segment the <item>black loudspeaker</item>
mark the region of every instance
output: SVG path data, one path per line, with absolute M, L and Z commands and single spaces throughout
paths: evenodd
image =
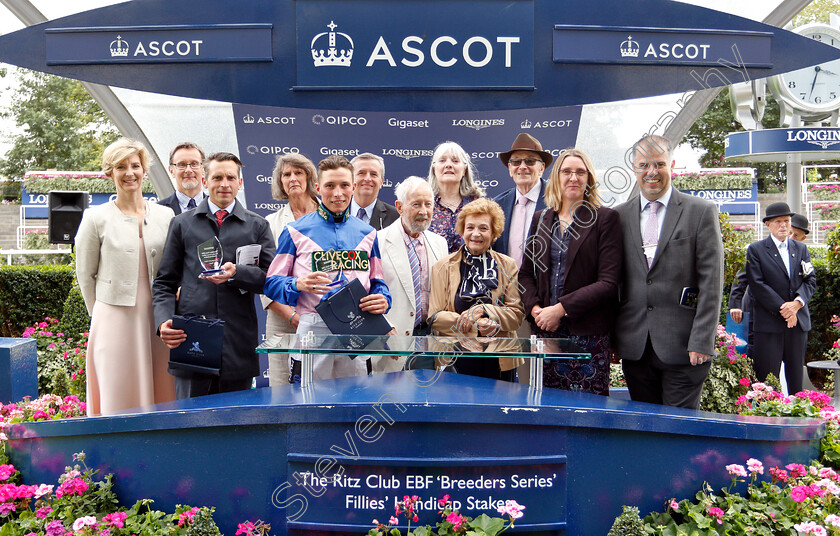
M 75 236 L 81 221 L 83 212 L 89 206 L 89 193 L 84 191 L 51 191 L 48 195 L 48 226 L 49 242 L 56 243 L 73 244 Z

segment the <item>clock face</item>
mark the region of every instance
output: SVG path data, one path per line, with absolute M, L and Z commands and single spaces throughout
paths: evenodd
M 840 59 L 780 75 L 777 81 L 779 92 L 784 100 L 796 109 L 814 112 L 821 112 L 830 111 L 840 106 Z M 824 25 L 810 26 L 795 30 L 802 35 L 836 48 L 840 48 L 840 31 Z

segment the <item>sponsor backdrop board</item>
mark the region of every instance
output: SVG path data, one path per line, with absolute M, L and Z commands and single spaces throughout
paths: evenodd
M 507 169 L 498 158 L 499 153 L 508 151 L 518 132 L 527 132 L 540 140 L 544 149 L 556 156 L 563 149 L 575 145 L 581 111 L 579 106 L 459 113 L 352 112 L 329 110 L 283 108 L 234 104 L 233 108 L 240 155 L 245 166 L 243 171 L 248 208 L 264 216 L 278 209 L 282 203 L 271 198 L 270 183 L 276 157 L 285 153 L 301 153 L 316 163 L 331 154 L 339 154 L 351 159 L 358 154 L 369 152 L 383 157 L 385 162 L 385 180 L 380 195 L 381 200 L 394 204 L 394 186 L 410 174 L 427 178 L 434 149 L 442 141 L 454 141 L 460 144 L 470 156 L 478 171 L 479 182 L 490 198 L 511 188 L 513 184 Z

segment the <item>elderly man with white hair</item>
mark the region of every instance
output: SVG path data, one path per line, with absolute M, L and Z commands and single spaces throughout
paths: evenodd
M 428 312 L 431 267 L 440 259 L 448 254 L 448 247 L 444 238 L 428 230 L 434 208 L 434 199 L 431 187 L 426 180 L 412 175 L 400 183 L 395 189 L 397 209 L 400 215 L 400 219 L 378 232 L 385 280 L 392 294 L 392 306 L 386 317 L 395 329 L 397 335 L 429 335 L 429 328 L 426 321 Z M 397 371 L 403 368 L 405 357 L 395 360 L 389 357 L 372 357 L 371 362 L 373 373 L 379 373 Z

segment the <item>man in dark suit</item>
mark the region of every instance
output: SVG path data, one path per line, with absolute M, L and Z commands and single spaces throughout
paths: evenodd
M 510 151 L 500 154 L 500 159 L 507 168 L 515 186 L 499 195 L 494 199 L 501 207 L 505 216 L 505 228 L 493 245 L 493 249 L 514 259 L 518 268 L 521 268 L 525 243 L 534 213 L 547 207 L 544 201 L 545 183 L 542 179 L 542 175 L 553 159 L 551 154 L 543 150 L 539 140 L 526 133 L 520 133 L 513 142 Z
M 622 225 L 624 246 L 624 270 L 620 292 L 620 305 L 615 330 L 615 345 L 622 364 L 632 400 L 698 409 L 703 385 L 715 353 L 715 340 L 723 289 L 723 247 L 716 204 L 709 201 L 681 193 L 670 185 L 674 165 L 671 142 L 662 136 L 645 136 L 634 145 L 631 157 L 640 192 L 618 207 Z
M 175 180 L 176 191 L 171 195 L 157 202 L 162 205 L 171 208 L 176 215 L 193 208 L 204 199 L 205 195 L 202 191 L 202 183 L 204 176 L 204 166 L 205 154 L 201 147 L 192 142 L 182 142 L 171 151 L 169 161 L 169 173 Z
M 351 203 L 351 214 L 372 226 L 378 232 L 400 218 L 396 207 L 378 200 L 378 194 L 383 184 L 385 171 L 384 160 L 380 157 L 371 153 L 362 153 L 351 160 L 354 176 L 354 188 L 353 199 Z
M 810 232 L 808 219 L 804 215 L 798 214 L 793 214 L 791 217 L 791 226 L 790 237 L 799 242 L 804 242 Z
M 753 360 L 758 378 L 763 381 L 770 372 L 779 377 L 781 363 L 784 362 L 788 393 L 793 394 L 802 390 L 804 357 L 806 349 L 808 331 L 812 328 L 807 304 L 816 289 L 816 278 L 807 247 L 802 243 L 789 238 L 792 212 L 786 203 L 780 202 L 768 205 L 763 221 L 770 231 L 770 236 L 749 246 L 747 250 L 747 276 L 754 303 L 753 307 L 755 338 Z
M 176 348 L 186 340 L 186 332 L 172 328 L 172 316 L 191 313 L 225 320 L 220 376 L 213 376 L 169 368 L 175 379 L 176 395 L 179 399 L 250 388 L 253 377 L 259 374 L 259 364 L 255 349 L 258 343 L 258 327 L 253 295 L 262 293 L 267 270 L 275 251 L 273 236 L 266 220 L 245 208 L 235 197 L 242 185 L 240 160 L 232 153 L 217 153 L 209 157 L 203 182 L 210 195 L 195 208 L 175 217 L 170 225 L 159 270 L 153 285 L 153 298 L 155 319 L 161 339 L 171 348 Z M 202 268 L 197 253 L 198 246 L 217 237 L 223 249 L 221 274 L 202 276 Z

